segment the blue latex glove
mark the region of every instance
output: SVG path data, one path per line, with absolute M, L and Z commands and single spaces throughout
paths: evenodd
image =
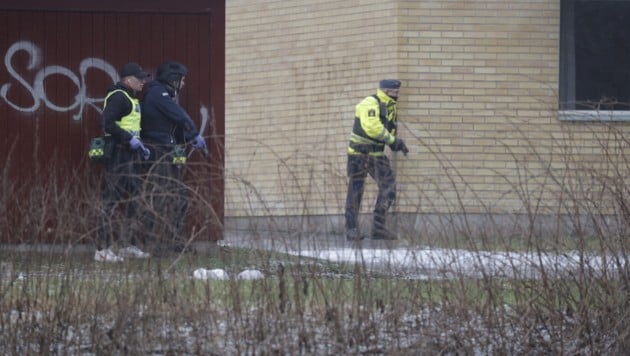
M 150 150 L 146 148 L 143 144 L 140 139 L 134 136 L 129 142 L 131 149 L 136 150 L 140 149 L 142 151 L 142 155 L 144 160 L 148 160 L 150 156 Z
M 145 146 L 141 144 L 142 154 L 144 160 L 148 160 L 150 157 L 150 150 L 145 147 Z
M 131 140 L 129 142 L 131 149 L 136 150 L 142 146 L 143 147 L 144 147 L 142 143 L 138 137 L 133 136 Z
M 207 146 L 205 140 L 201 135 L 197 135 L 193 141 L 192 145 L 194 148 L 201 149 L 207 149 Z

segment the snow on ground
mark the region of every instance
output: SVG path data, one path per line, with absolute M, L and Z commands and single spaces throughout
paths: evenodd
M 471 251 L 455 249 L 427 249 L 417 248 L 395 249 L 366 249 L 336 248 L 338 249 L 294 251 L 296 255 L 338 262 L 361 263 L 373 268 L 385 267 L 404 272 L 422 272 L 426 275 L 450 273 L 460 275 L 478 276 L 489 275 L 497 277 L 524 278 L 538 278 L 542 272 L 563 275 L 567 273 L 571 273 L 583 268 L 593 272 L 615 269 L 614 260 L 597 256 L 588 256 L 574 252 L 570 252 L 562 254 L 546 253 L 490 252 L 480 251 Z
M 193 273 L 193 278 L 197 279 L 206 280 L 224 280 L 229 279 L 229 274 L 225 270 L 221 269 L 213 269 L 197 268 Z M 263 279 L 264 275 L 261 271 L 254 269 L 247 269 L 240 272 L 236 277 L 236 279 L 247 280 Z
M 323 237 L 306 241 L 274 240 L 267 238 L 253 238 L 233 235 L 228 237 L 220 243 L 226 246 L 253 247 L 287 253 L 297 256 L 313 258 L 340 263 L 360 263 L 367 268 L 400 273 L 412 278 L 425 278 L 465 276 L 477 277 L 486 276 L 516 278 L 539 278 L 542 274 L 564 276 L 579 272 L 614 275 L 628 266 L 629 256 L 603 256 L 572 251 L 563 253 L 545 252 L 472 251 L 460 249 L 441 249 L 418 246 L 397 246 L 397 241 L 374 241 L 366 240 L 358 244 L 347 243 L 342 237 Z

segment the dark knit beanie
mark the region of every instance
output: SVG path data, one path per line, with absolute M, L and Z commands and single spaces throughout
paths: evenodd
M 384 79 L 379 82 L 379 88 L 384 89 L 399 89 L 401 85 L 401 83 L 399 80 L 393 79 Z

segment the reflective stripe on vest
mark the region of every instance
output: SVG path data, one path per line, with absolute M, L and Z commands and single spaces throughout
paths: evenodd
M 140 120 L 141 116 L 140 103 L 138 99 L 132 97 L 125 91 L 121 89 L 117 89 L 107 94 L 105 99 L 104 108 L 105 108 L 108 98 L 113 94 L 117 92 L 122 92 L 130 101 L 132 105 L 132 109 L 130 113 L 119 120 L 121 121 L 116 121 L 116 124 L 122 129 L 130 133 L 135 136 L 139 136 L 140 128 Z
M 348 154 L 369 154 L 373 156 L 380 156 L 384 155 L 384 149 L 386 144 L 393 139 L 396 129 L 396 107 L 395 102 L 391 102 L 391 107 L 387 104 L 382 102 L 377 95 L 372 95 L 361 102 L 355 111 L 355 118 L 348 148 Z M 371 108 L 375 103 L 379 113 L 378 118 L 382 127 L 381 132 L 377 134 L 373 132 L 369 136 L 364 130 L 362 124 L 362 120 L 365 116 L 359 114 L 358 107 L 365 103 Z M 371 97 L 376 102 L 368 102 Z M 374 128 L 374 123 L 371 124 Z

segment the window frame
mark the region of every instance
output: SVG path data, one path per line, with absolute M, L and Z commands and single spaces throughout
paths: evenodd
M 576 82 L 575 27 L 574 19 L 575 15 L 575 4 L 577 0 L 561 0 L 560 7 L 560 37 L 559 41 L 560 45 L 559 82 L 558 111 L 558 119 L 564 121 L 630 121 L 630 110 L 596 110 L 574 109 L 562 109 L 563 103 L 568 103 L 573 102 L 574 107 L 576 102 Z M 592 2 L 601 1 L 611 1 L 630 2 L 627 0 L 587 0 Z

